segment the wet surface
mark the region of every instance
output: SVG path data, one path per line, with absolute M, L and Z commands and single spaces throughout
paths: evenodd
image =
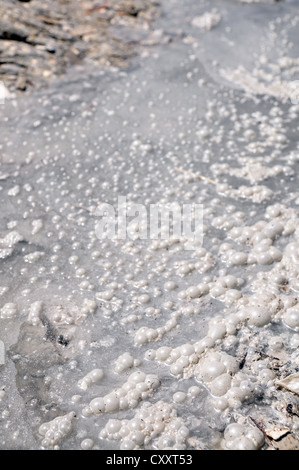
M 293 447 L 298 446 L 297 392 L 280 387 L 276 382 L 298 372 L 298 264 L 299 248 L 298 215 L 298 39 L 298 2 L 244 4 L 233 1 L 198 2 L 169 0 L 152 33 L 153 46 L 133 61 L 129 69 L 103 71 L 84 65 L 76 66 L 47 90 L 1 104 L 0 235 L 0 340 L 5 344 L 5 364 L 0 366 L 0 448 L 5 449 L 23 448 L 102 449 L 266 448 L 270 445 L 256 425 L 264 429 L 284 424 L 293 438 Z M 101 240 L 96 236 L 97 208 L 105 202 L 117 208 L 118 198 L 126 196 L 128 204 L 202 204 L 204 213 L 203 243 L 186 250 L 185 240 L 153 240 L 140 238 L 139 218 L 126 239 Z M 237 432 L 228 427 L 235 422 L 240 426 Z M 158 416 L 153 423 L 148 416 Z

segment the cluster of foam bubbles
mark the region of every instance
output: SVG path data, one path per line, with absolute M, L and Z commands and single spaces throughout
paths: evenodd
M 258 428 L 247 425 L 236 423 L 232 423 L 227 426 L 224 432 L 224 448 L 228 450 L 246 451 L 259 450 L 263 445 L 265 441 L 264 434 Z
M 114 367 L 115 372 L 118 373 L 124 372 L 126 370 L 131 368 L 140 366 L 141 361 L 138 359 L 134 359 L 134 358 L 129 352 L 125 352 L 118 357 L 115 362 Z
M 98 436 L 103 439 L 120 441 L 120 450 L 137 450 L 152 443 L 155 448 L 162 450 L 184 450 L 186 447 L 186 441 L 189 435 L 189 430 L 182 418 L 179 418 L 175 409 L 169 404 L 163 401 L 159 401 L 154 404 L 145 403 L 139 408 L 135 415 L 131 420 L 127 419 L 122 420 L 118 419 L 110 419 Z
M 43 423 L 39 428 L 39 433 L 42 437 L 42 441 L 41 443 L 44 448 L 59 449 L 59 443 L 64 440 L 66 436 L 70 434 L 72 430 L 72 424 L 75 417 L 76 416 L 74 412 L 71 412 L 63 416 L 59 416 L 47 423 Z
M 154 391 L 160 386 L 160 380 L 156 375 L 150 374 L 146 374 L 140 371 L 136 371 L 131 374 L 126 382 L 118 389 L 102 397 L 97 397 L 92 400 L 87 407 L 83 408 L 82 413 L 84 416 L 88 416 L 92 414 L 98 415 L 104 413 L 109 413 L 132 408 L 135 408 L 141 400 L 145 400 L 153 395 Z
M 13 252 L 15 245 L 19 242 L 23 240 L 23 236 L 16 231 L 12 231 L 8 233 L 4 236 L 4 237 L 0 239 L 0 259 L 4 259 L 10 256 Z
M 178 311 L 172 313 L 172 316 L 164 325 L 157 328 L 146 327 L 144 326 L 137 330 L 134 336 L 134 341 L 136 345 L 143 345 L 149 342 L 160 340 L 164 335 L 168 333 L 178 325 L 178 319 L 182 312 Z
M 205 12 L 203 15 L 195 17 L 192 21 L 192 25 L 204 31 L 208 31 L 214 28 L 221 20 L 221 16 L 218 11 L 215 9 L 210 12 Z
M 32 324 L 33 326 L 36 325 L 40 324 L 41 320 L 41 318 L 40 317 L 44 307 L 44 305 L 42 301 L 37 301 L 30 305 L 28 316 L 28 322 Z
M 15 317 L 18 313 L 18 309 L 16 304 L 12 302 L 11 302 L 4 304 L 2 308 L 0 310 L 0 318 L 4 318 L 3 319 Z
M 99 382 L 103 379 L 104 375 L 104 373 L 102 369 L 93 369 L 81 379 L 79 380 L 78 385 L 83 391 L 86 391 L 91 385 Z

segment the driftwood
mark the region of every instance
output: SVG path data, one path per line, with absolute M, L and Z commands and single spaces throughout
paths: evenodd
M 150 22 L 159 15 L 159 9 L 158 2 L 151 0 L 111 0 L 104 2 L 93 0 L 25 0 L 1 0 L 0 5 L 0 80 L 10 89 L 26 90 L 30 86 L 39 87 L 47 84 L 49 79 L 65 72 L 69 65 L 81 61 L 86 57 L 96 65 L 104 66 L 111 65 L 122 67 L 127 65 L 128 60 L 136 53 L 136 43 L 124 42 L 114 36 L 111 26 L 121 25 L 123 27 L 138 28 L 146 31 Z

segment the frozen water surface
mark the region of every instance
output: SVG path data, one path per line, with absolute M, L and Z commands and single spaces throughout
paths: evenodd
M 154 25 L 151 48 L 146 47 L 128 70 L 101 71 L 78 66 L 45 91 L 1 104 L 0 237 L 0 339 L 5 345 L 5 361 L 0 362 L 0 448 L 5 449 L 195 449 L 263 449 L 268 446 L 254 422 L 262 423 L 266 428 L 282 426 L 293 436 L 293 446 L 298 447 L 298 356 L 299 332 L 298 123 L 299 104 L 298 1 L 254 3 L 219 1 L 169 0 L 163 3 L 164 14 Z M 130 204 L 202 203 L 204 210 L 204 244 L 186 251 L 184 241 L 140 239 L 137 227 L 134 238 L 99 240 L 96 235 L 96 209 L 101 202 L 117 207 L 118 196 L 125 196 Z

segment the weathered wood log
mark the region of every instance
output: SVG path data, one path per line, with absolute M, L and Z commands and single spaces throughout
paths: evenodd
M 115 36 L 113 28 L 120 24 L 123 28 L 127 23 L 130 29 L 135 27 L 137 31 L 150 30 L 147 24 L 157 17 L 159 13 L 158 1 L 152 0 L 110 0 L 102 3 L 95 0 L 58 0 L 54 2 L 50 0 L 1 0 L 0 9 L 0 80 L 11 90 L 28 90 L 32 86 L 39 88 L 47 85 L 48 80 L 64 72 L 70 64 L 83 60 L 86 56 L 96 65 L 103 67 L 111 65 L 122 67 L 127 65 L 131 57 L 135 54 L 138 42 L 125 42 Z

